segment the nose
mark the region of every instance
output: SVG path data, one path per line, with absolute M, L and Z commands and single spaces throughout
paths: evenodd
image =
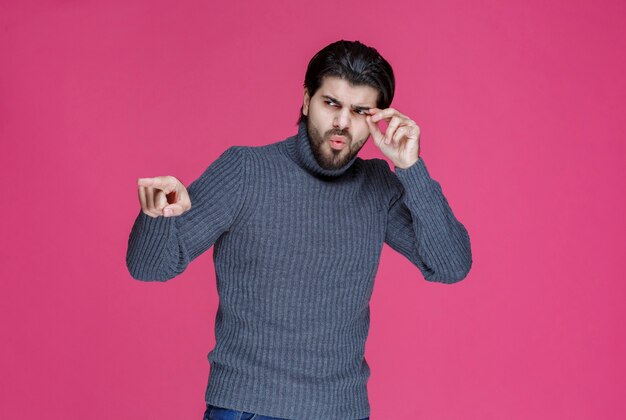
M 339 111 L 335 116 L 333 124 L 335 128 L 342 130 L 349 128 L 350 124 L 350 119 L 349 110 L 344 108 L 344 109 L 339 110 Z

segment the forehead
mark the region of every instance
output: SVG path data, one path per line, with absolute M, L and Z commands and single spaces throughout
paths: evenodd
M 378 92 L 375 88 L 365 85 L 352 85 L 346 80 L 338 77 L 330 76 L 325 76 L 320 87 L 316 93 L 316 96 L 330 96 L 346 105 L 360 105 L 372 107 L 376 107 Z

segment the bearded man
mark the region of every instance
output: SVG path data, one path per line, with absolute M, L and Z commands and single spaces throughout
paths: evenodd
M 219 304 L 215 321 L 215 346 L 208 356 L 211 368 L 205 395 L 205 420 L 244 419 L 311 419 L 340 420 L 369 418 L 370 410 L 366 385 L 371 372 L 364 356 L 369 326 L 369 303 L 384 242 L 411 261 L 427 281 L 451 283 L 465 279 L 473 262 L 468 232 L 452 212 L 438 182 L 431 178 L 419 153 L 420 130 L 415 121 L 391 106 L 395 85 L 392 67 L 375 49 L 358 42 L 338 41 L 323 48 L 311 59 L 305 75 L 303 99 L 297 134 L 284 140 L 262 146 L 234 146 L 227 149 L 187 188 L 173 176 L 138 179 L 140 209 L 128 242 L 127 265 L 132 276 L 138 280 L 166 281 L 182 273 L 191 261 L 213 246 Z M 361 159 L 357 155 L 369 137 L 394 166 L 393 171 L 384 159 Z M 379 124 L 384 120 L 387 126 L 383 133 Z

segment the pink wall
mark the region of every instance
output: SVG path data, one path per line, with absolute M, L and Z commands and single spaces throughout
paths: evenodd
M 441 183 L 452 208 L 471 233 L 475 266 L 465 281 L 452 286 L 427 283 L 409 262 L 385 246 L 372 302 L 372 325 L 366 355 L 373 372 L 369 385 L 373 419 L 614 419 L 626 417 L 625 275 L 619 264 L 626 261 L 625 142 L 626 7 L 624 1 L 451 1 L 427 2 L 319 1 L 303 6 L 296 2 L 255 2 L 253 6 L 223 2 L 134 0 L 112 3 L 82 1 L 4 2 L 0 5 L 0 118 L 2 201 L 1 279 L 0 417 L 6 419 L 200 419 L 209 366 L 205 356 L 214 344 L 213 325 L 217 299 L 210 251 L 194 262 L 183 275 L 165 284 L 133 281 L 125 267 L 126 241 L 138 208 L 135 178 L 171 174 L 188 184 L 229 145 L 262 145 L 294 134 L 306 64 L 314 52 L 336 39 L 358 39 L 375 47 L 393 64 L 397 77 L 397 95 L 393 105 L 416 120 L 422 129 L 422 152 L 432 176 Z M 370 142 L 361 156 L 382 156 Z

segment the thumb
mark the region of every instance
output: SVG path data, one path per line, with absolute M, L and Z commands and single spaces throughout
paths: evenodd
M 367 116 L 366 118 L 366 122 L 370 131 L 371 136 L 377 146 L 381 147 L 380 146 L 384 138 L 383 134 L 376 123 L 372 121 L 372 117 L 371 116 Z
M 163 209 L 163 213 L 164 217 L 177 216 L 182 215 L 185 211 L 185 210 L 182 205 L 176 204 L 170 204 Z

